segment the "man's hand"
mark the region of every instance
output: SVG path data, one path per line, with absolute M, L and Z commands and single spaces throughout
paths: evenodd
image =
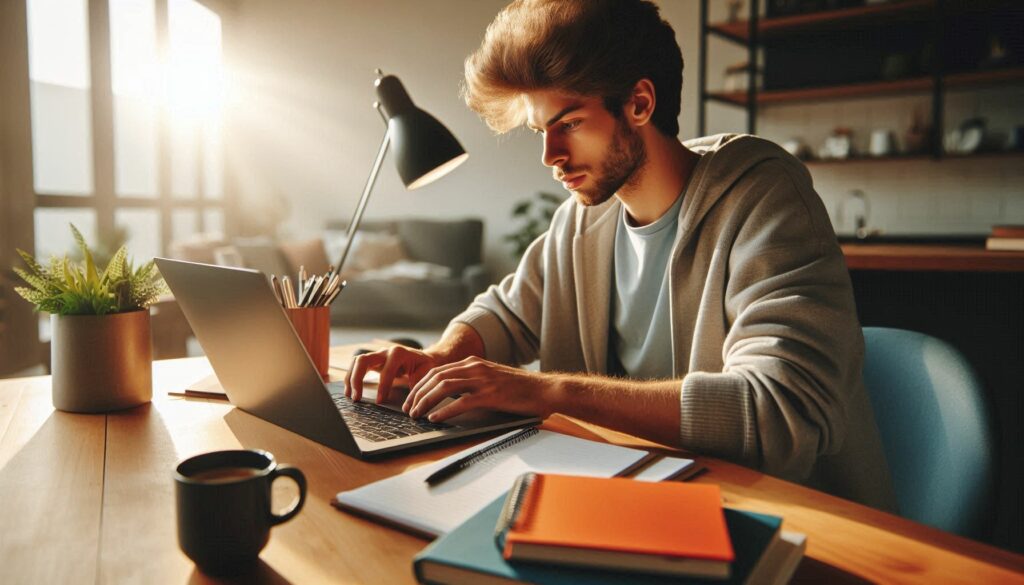
M 377 396 L 377 404 L 385 402 L 389 398 L 395 379 L 405 376 L 410 387 L 416 386 L 432 368 L 457 361 L 469 356 L 484 355 L 483 341 L 472 327 L 458 322 L 452 322 L 437 343 L 422 351 L 400 346 L 358 356 L 354 360 L 345 380 L 345 395 L 357 402 L 361 399 L 363 391 L 363 379 L 368 371 L 378 371 L 380 375 Z
M 387 401 L 396 379 L 405 376 L 410 387 L 416 384 L 433 368 L 438 365 L 437 359 L 427 352 L 413 349 L 403 346 L 395 346 L 388 349 L 356 356 L 345 380 L 345 395 L 355 401 L 360 401 L 363 391 L 363 379 L 368 371 L 379 371 L 380 377 L 377 392 L 376 402 L 380 404 Z
M 439 422 L 474 409 L 489 409 L 526 415 L 534 415 L 545 418 L 554 412 L 554 399 L 558 390 L 558 376 L 550 374 L 541 374 L 495 363 L 473 356 L 451 364 L 434 367 L 416 382 L 410 381 L 411 390 L 402 408 L 413 418 L 420 418 L 429 412 L 446 398 L 460 396 L 456 400 L 430 414 L 429 421 Z

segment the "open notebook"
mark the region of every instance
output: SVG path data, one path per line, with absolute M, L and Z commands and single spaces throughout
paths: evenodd
M 610 477 L 627 473 L 646 462 L 650 456 L 646 451 L 587 440 L 542 430 L 535 435 L 516 443 L 474 464 L 439 484 L 430 487 L 425 480 L 432 472 L 470 453 L 499 442 L 518 431 L 503 435 L 428 465 L 348 491 L 337 494 L 334 504 L 338 507 L 381 520 L 433 537 L 448 533 L 509 489 L 518 476 L 527 472 L 536 472 L 599 477 Z

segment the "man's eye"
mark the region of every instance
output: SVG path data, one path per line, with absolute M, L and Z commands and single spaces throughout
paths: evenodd
M 576 128 L 581 124 L 582 120 L 575 120 L 564 122 L 562 126 L 564 130 L 572 130 Z

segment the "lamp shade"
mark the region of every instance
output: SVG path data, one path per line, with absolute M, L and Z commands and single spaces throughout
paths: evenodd
M 425 185 L 448 173 L 467 159 L 468 155 L 459 142 L 443 124 L 431 115 L 415 105 L 397 77 L 389 75 L 376 80 L 376 87 L 381 109 L 387 120 L 392 152 L 397 170 L 407 189 L 415 189 Z

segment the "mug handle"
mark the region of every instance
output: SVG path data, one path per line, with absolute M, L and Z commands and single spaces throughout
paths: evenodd
M 291 507 L 288 511 L 280 515 L 270 512 L 272 525 L 277 525 L 292 519 L 302 508 L 306 499 L 307 485 L 305 476 L 298 468 L 283 465 L 278 467 L 268 476 L 271 484 L 280 476 L 286 476 L 293 480 L 299 487 L 299 495 L 293 503 Z

